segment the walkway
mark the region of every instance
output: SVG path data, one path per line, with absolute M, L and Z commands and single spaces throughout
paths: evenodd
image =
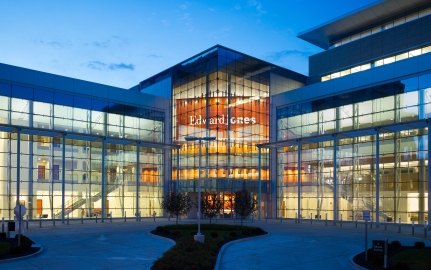
M 80 224 L 74 221 L 74 224 L 68 225 L 47 226 L 43 228 L 30 228 L 27 234 L 30 238 L 44 247 L 44 251 L 40 254 L 26 259 L 0 263 L 0 268 L 9 270 L 16 269 L 22 270 L 25 269 L 52 269 L 61 270 L 72 269 L 76 270 L 93 269 L 150 269 L 154 261 L 159 257 L 175 243 L 172 241 L 149 234 L 150 231 L 156 227 L 154 221 L 145 221 L 141 222 L 129 221 L 125 223 L 118 221 L 111 223 L 106 222 L 102 223 Z
M 363 224 L 358 224 L 358 228 L 352 223 L 344 223 L 341 229 L 340 225 L 334 226 L 330 222 L 326 227 L 324 222 L 310 224 L 307 220 L 298 225 L 291 220 L 283 223 L 273 221 L 250 224 L 260 226 L 270 233 L 269 236 L 237 242 L 230 245 L 224 250 L 219 269 L 228 270 L 245 269 L 249 270 L 260 269 L 332 269 L 360 269 L 351 263 L 352 256 L 364 250 L 365 240 L 365 228 Z M 431 241 L 423 238 L 413 237 L 407 234 L 408 230 L 404 229 L 404 234 L 399 234 L 395 225 L 386 231 L 382 225 L 378 228 L 369 229 L 369 248 L 373 240 L 383 240 L 387 238 L 389 242 L 393 240 L 398 240 L 403 244 L 413 245 L 417 241 L 425 241 L 427 246 L 431 246 Z M 423 227 L 419 227 L 415 229 L 418 236 L 423 236 Z
M 158 219 L 155 224 L 151 219 L 146 219 L 140 222 L 130 220 L 126 222 L 119 220 L 101 222 L 90 221 L 80 224 L 80 220 L 71 221 L 71 225 L 58 225 L 53 228 L 52 223 L 46 222 L 41 229 L 38 222 L 30 223 L 30 229 L 26 234 L 44 247 L 44 251 L 40 254 L 26 259 L 0 263 L 0 269 L 56 269 L 63 270 L 72 269 L 76 270 L 91 269 L 150 269 L 154 261 L 173 245 L 173 241 L 152 235 L 148 233 L 158 225 L 173 224 L 174 220 Z M 323 222 L 308 222 L 304 220 L 301 224 L 296 224 L 292 220 L 280 222 L 276 220 L 247 223 L 252 226 L 259 226 L 271 233 L 267 236 L 231 243 L 223 252 L 219 270 L 239 269 L 356 269 L 350 260 L 353 255 L 362 251 L 364 247 L 364 225 L 359 223 L 357 229 L 354 223 L 344 223 L 342 227 Z M 427 246 L 431 246 L 431 231 L 427 241 L 423 237 L 423 226 L 416 226 L 416 237 L 411 237 L 411 226 L 404 225 L 402 234 L 398 233 L 398 225 L 389 226 L 387 232 L 382 224 L 379 229 L 369 229 L 369 247 L 373 239 L 399 240 L 403 244 L 412 244 L 417 241 L 425 241 Z M 233 223 L 229 219 L 216 222 Z M 185 220 L 180 223 L 188 223 L 193 221 Z

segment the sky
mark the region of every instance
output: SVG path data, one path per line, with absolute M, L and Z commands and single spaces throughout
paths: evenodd
M 191 0 L 184 1 L 164 0 L 0 0 L 0 63 L 22 67 L 128 89 L 141 81 L 166 69 L 210 47 L 219 44 L 306 75 L 308 74 L 308 56 L 320 52 L 319 48 L 295 37 L 300 33 L 376 1 L 374 0 Z

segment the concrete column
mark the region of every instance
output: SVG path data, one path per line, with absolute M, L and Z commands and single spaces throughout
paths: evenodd
M 136 167 L 135 171 L 136 189 L 136 213 L 139 213 L 140 211 L 139 199 L 140 191 L 140 146 L 138 142 L 136 145 Z
M 17 131 L 17 153 L 16 151 L 17 158 L 17 162 L 16 185 L 16 189 L 17 187 L 16 194 L 16 206 L 20 205 L 19 204 L 20 196 L 20 178 L 21 160 L 21 144 L 20 146 L 21 141 L 20 134 L 21 136 L 21 131 L 19 128 Z
M 65 139 L 66 139 L 64 134 L 62 137 L 62 177 L 62 202 L 61 218 L 63 225 L 65 221 L 65 162 L 65 150 L 66 146 Z
M 428 202 L 427 200 L 428 208 L 428 230 L 431 230 L 431 221 L 430 223 L 431 215 L 431 161 L 431 120 L 428 120 L 428 129 L 427 140 L 428 138 L 427 147 L 427 157 L 428 163 L 427 161 L 428 179 L 428 185 L 427 189 L 428 195 Z
M 101 195 L 102 215 L 101 220 L 102 218 L 102 222 L 104 221 L 106 209 L 106 172 L 105 168 L 106 152 L 106 141 L 105 137 L 102 141 L 102 163 L 101 167 L 102 171 Z
M 338 167 L 337 160 L 337 146 L 338 140 L 335 134 L 333 141 L 333 219 L 334 221 L 338 220 L 338 190 L 337 183 L 338 185 L 337 176 L 337 171 Z
M 177 174 L 176 178 L 177 180 L 176 182 L 176 186 L 174 191 L 177 191 L 178 192 L 180 188 L 180 181 L 179 183 L 180 179 L 180 149 L 182 148 L 178 148 L 177 151 Z
M 258 220 L 261 220 L 261 147 L 258 147 Z
M 297 162 L 297 166 L 298 184 L 298 223 L 300 223 L 301 217 L 301 145 L 302 147 L 301 141 L 298 140 L 297 149 L 297 158 L 298 158 Z
M 28 178 L 28 205 L 27 212 L 29 217 L 32 218 L 33 216 L 33 207 L 34 209 L 33 200 L 33 169 L 34 171 L 33 162 L 33 154 L 34 156 L 33 147 L 33 136 L 29 135 L 28 145 L 29 149 L 28 162 L 28 174 L 27 172 Z M 33 102 L 29 102 L 29 112 L 31 116 L 29 118 L 29 126 L 33 128 L 33 114 L 34 116 Z
M 375 167 L 376 165 L 375 171 L 376 177 L 375 175 L 376 189 L 376 206 L 375 210 L 376 214 L 376 218 L 377 228 L 379 225 L 379 219 L 380 215 L 379 211 L 380 204 L 379 200 L 380 196 L 380 173 L 379 169 L 380 165 L 380 141 L 379 134 L 380 134 L 379 130 L 376 130 L 375 139 L 375 148 L 376 146 L 375 155 L 375 160 L 376 158 Z

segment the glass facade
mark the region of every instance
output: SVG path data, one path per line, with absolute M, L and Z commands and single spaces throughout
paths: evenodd
M 277 113 L 277 138 L 283 147 L 277 147 L 277 159 L 278 215 L 284 217 L 321 218 L 351 220 L 361 220 L 363 211 L 370 210 L 374 221 L 395 222 L 418 222 L 423 223 L 428 220 L 428 120 L 431 116 L 431 73 L 319 100 L 278 108 Z
M 197 57 L 182 64 L 181 68 L 186 75 L 177 76 L 173 82 L 173 128 L 173 142 L 181 145 L 178 157 L 174 158 L 173 165 L 173 178 L 176 182 L 178 189 L 194 193 L 197 189 L 197 182 L 199 178 L 198 163 L 201 157 L 202 168 L 206 168 L 201 175 L 203 189 L 222 193 L 226 201 L 230 199 L 234 191 L 246 189 L 258 196 L 258 151 L 257 144 L 269 142 L 269 102 L 270 80 L 268 65 L 249 57 L 220 48 L 207 52 L 204 57 Z M 263 208 L 269 191 L 267 185 L 269 179 L 268 154 L 262 152 L 261 187 Z M 185 141 L 185 136 L 195 136 L 199 137 L 216 136 L 216 141 L 202 143 Z M 231 213 L 228 203 L 226 203 L 225 214 Z M 198 155 L 201 146 L 202 156 Z
M 30 88 L 0 81 L 0 216 L 9 219 L 13 218 L 13 210 L 18 201 L 27 207 L 30 219 L 47 218 L 87 218 L 96 216 L 111 217 L 133 216 L 139 213 L 143 216 L 151 216 L 154 211 L 161 216 L 160 202 L 163 196 L 164 134 L 164 112 L 120 103 L 116 103 L 97 98 L 66 94 L 55 90 Z

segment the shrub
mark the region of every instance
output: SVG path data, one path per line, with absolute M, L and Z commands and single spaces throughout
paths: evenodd
M 368 258 L 369 262 L 373 264 L 374 265 L 379 265 L 379 266 L 383 264 L 383 253 L 374 252 L 374 251 L 369 249 L 368 252 Z
M 211 237 L 214 238 L 218 238 L 219 234 L 218 236 L 218 232 L 211 232 Z
M 246 230 L 242 230 L 242 235 L 243 235 L 247 236 L 251 234 L 251 231 L 247 229 Z
M 11 247 L 11 252 L 17 254 L 24 253 L 28 251 L 31 247 L 34 242 L 30 239 L 27 237 L 23 235 L 21 235 L 20 244 L 20 246 L 18 246 L 18 239 L 19 235 L 16 235 L 14 241 L 14 246 Z
M 11 246 L 9 242 L 0 242 L 0 255 L 6 254 L 10 252 Z
M 414 247 L 419 248 L 425 248 L 425 243 L 421 241 L 420 242 L 416 242 L 414 243 Z
M 252 233 L 254 234 L 261 235 L 259 234 L 264 234 L 264 233 L 263 229 L 259 228 L 260 227 L 256 227 L 252 229 Z
M 7 237 L 5 236 L 7 236 L 6 233 L 2 232 L 4 233 L 0 233 L 0 240 L 6 240 Z
M 165 234 L 163 235 L 169 234 L 169 230 L 168 230 L 163 226 L 158 226 L 157 228 L 156 226 L 156 231 L 161 234 Z
M 233 231 L 232 231 L 228 234 L 232 237 L 237 237 L 237 233 Z
M 407 264 L 402 262 L 398 262 L 395 266 L 394 269 L 399 270 L 410 270 L 410 268 Z
M 390 247 L 395 248 L 393 249 L 400 248 L 402 246 L 400 242 L 397 240 L 395 240 L 391 242 Z
M 34 243 L 31 239 L 24 235 L 21 235 L 20 244 L 21 247 L 26 248 L 30 248 Z M 18 237 L 20 236 L 16 235 L 15 234 L 15 239 L 18 244 Z

